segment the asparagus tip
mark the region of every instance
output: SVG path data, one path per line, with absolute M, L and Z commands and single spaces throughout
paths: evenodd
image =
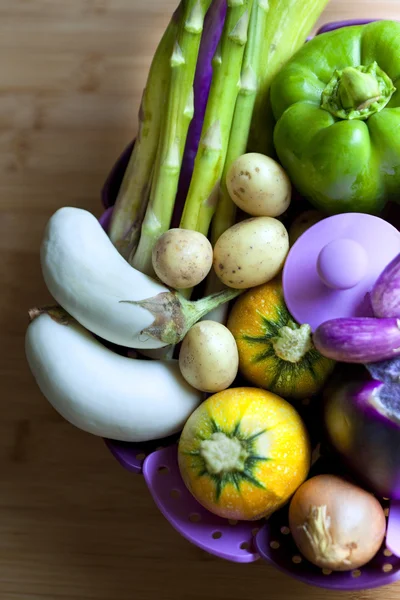
M 258 0 L 258 6 L 262 9 L 266 11 L 268 11 L 270 7 L 269 4 L 269 0 Z
M 202 5 L 200 0 L 198 0 L 193 7 L 191 12 L 185 22 L 185 29 L 189 32 L 194 34 L 198 34 L 202 32 L 203 28 L 204 16 Z
M 191 86 L 188 95 L 187 100 L 184 111 L 184 115 L 189 118 L 192 119 L 194 115 L 194 93 L 193 86 Z
M 219 119 L 212 124 L 206 132 L 202 140 L 202 144 L 209 149 L 219 151 L 222 149 L 222 136 L 221 127 Z
M 221 43 L 219 43 L 214 54 L 212 61 L 214 67 L 218 67 L 217 66 L 222 64 L 222 56 Z
M 176 41 L 174 45 L 174 46 L 171 58 L 171 66 L 172 68 L 185 64 L 185 59 L 183 55 L 182 51 L 178 42 Z
M 241 92 L 245 94 L 247 93 L 250 94 L 256 92 L 258 88 L 257 76 L 252 66 L 248 65 L 243 69 L 240 80 Z
M 247 41 L 247 34 L 249 18 L 249 13 L 247 9 L 240 18 L 228 36 L 231 41 L 240 45 L 245 45 Z

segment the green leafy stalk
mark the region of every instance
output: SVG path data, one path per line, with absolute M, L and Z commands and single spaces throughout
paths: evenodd
M 249 26 L 248 41 L 246 45 L 240 80 L 240 88 L 236 103 L 224 168 L 220 182 L 218 203 L 212 224 L 212 239 L 213 245 L 223 232 L 235 223 L 236 207 L 229 195 L 226 184 L 226 175 L 232 163 L 240 156 L 245 153 L 250 130 L 251 122 L 262 66 L 262 55 L 261 50 L 265 32 L 269 7 L 268 0 L 254 0 Z
M 248 150 L 274 156 L 273 138 L 274 122 L 270 102 L 270 86 L 276 74 L 291 57 L 304 43 L 329 0 L 269 0 L 269 14 L 261 56 L 262 71 L 259 89 L 256 99 L 248 146 Z
M 155 160 L 160 134 L 162 118 L 162 104 L 167 93 L 170 76 L 169 61 L 178 30 L 178 19 L 181 6 L 173 16 L 158 46 L 153 59 L 142 98 L 139 114 L 139 124 L 138 133 L 135 143 L 118 195 L 113 212 L 109 232 L 110 239 L 122 255 L 127 259 L 135 249 L 139 240 L 140 228 L 146 208 L 149 196 L 152 172 Z
M 193 84 L 205 15 L 212 0 L 184 0 L 181 21 L 170 61 L 171 76 L 168 97 L 164 113 L 162 131 L 156 159 L 149 202 L 143 222 L 139 244 L 135 254 L 130 260 L 131 264 L 140 271 L 152 275 L 151 253 L 157 239 L 169 228 L 175 201 L 184 149 L 189 125 L 194 112 L 193 91 Z
M 226 18 L 220 44 L 213 61 L 214 70 L 198 152 L 195 161 L 193 174 L 180 225 L 183 228 L 196 230 L 207 235 L 210 223 L 216 207 L 218 196 L 218 187 L 224 165 L 237 95 L 239 90 L 239 82 L 245 46 L 247 39 L 247 33 L 252 0 L 228 0 L 228 5 Z

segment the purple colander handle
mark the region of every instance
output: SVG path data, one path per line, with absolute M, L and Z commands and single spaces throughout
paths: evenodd
M 160 511 L 169 522 L 179 533 L 193 544 L 207 552 L 220 558 L 239 563 L 247 563 L 255 561 L 259 558 L 254 546 L 254 538 L 262 525 L 262 521 L 230 521 L 214 515 L 201 506 L 188 491 L 180 475 L 177 459 L 177 444 L 152 453 L 144 460 L 143 473 L 146 483 L 153 498 Z

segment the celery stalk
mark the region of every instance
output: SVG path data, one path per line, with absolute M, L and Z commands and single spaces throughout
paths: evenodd
M 248 146 L 249 151 L 258 152 L 274 156 L 273 139 L 274 120 L 271 111 L 269 95 L 271 84 L 275 76 L 282 67 L 304 43 L 329 0 L 269 0 L 269 14 L 261 56 L 261 62 L 263 69 L 255 104 Z
M 165 108 L 161 136 L 154 169 L 150 198 L 142 225 L 140 240 L 135 254 L 130 256 L 130 263 L 139 270 L 150 275 L 154 274 L 151 261 L 152 248 L 159 237 L 169 228 L 174 206 L 183 154 L 189 125 L 193 115 L 193 84 L 205 14 L 212 0 L 184 0 L 181 21 L 170 61 L 171 76 L 168 96 Z
M 153 58 L 143 95 L 139 113 L 139 124 L 138 133 L 135 143 L 118 195 L 112 215 L 109 234 L 111 240 L 122 255 L 127 259 L 136 248 L 139 238 L 141 224 L 146 208 L 149 195 L 152 172 L 157 150 L 161 128 L 163 99 L 167 93 L 170 75 L 169 70 L 169 60 L 173 47 L 178 29 L 178 19 L 181 7 L 177 8 L 157 48 Z
M 252 0 L 228 0 L 228 5 L 225 23 L 219 46 L 213 61 L 214 71 L 198 152 L 195 160 L 194 169 L 180 225 L 183 228 L 196 230 L 207 235 L 210 223 L 215 210 L 218 193 L 218 186 L 222 174 L 239 86 L 238 87 L 247 35 L 248 25 L 251 8 Z

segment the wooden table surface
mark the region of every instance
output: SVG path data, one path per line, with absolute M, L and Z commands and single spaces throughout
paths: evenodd
M 261 563 L 239 566 L 209 556 L 182 539 L 161 516 L 147 493 L 143 479 L 125 472 L 112 458 L 101 441 L 70 426 L 55 413 L 37 389 L 25 363 L 23 343 L 29 307 L 50 301 L 40 274 L 38 251 L 44 224 L 55 210 L 64 205 L 80 206 L 100 215 L 99 191 L 115 157 L 135 133 L 138 104 L 153 51 L 175 5 L 175 0 L 0 0 L 0 280 L 1 369 L 0 470 L 0 600 L 151 600 L 244 600 L 260 596 L 272 600 L 339 598 L 336 594 L 303 586 Z M 332 0 L 320 22 L 339 18 L 376 17 L 400 18 L 400 0 Z M 400 592 L 400 584 L 383 589 L 380 599 L 394 599 Z M 374 599 L 377 591 L 340 595 L 345 598 Z

